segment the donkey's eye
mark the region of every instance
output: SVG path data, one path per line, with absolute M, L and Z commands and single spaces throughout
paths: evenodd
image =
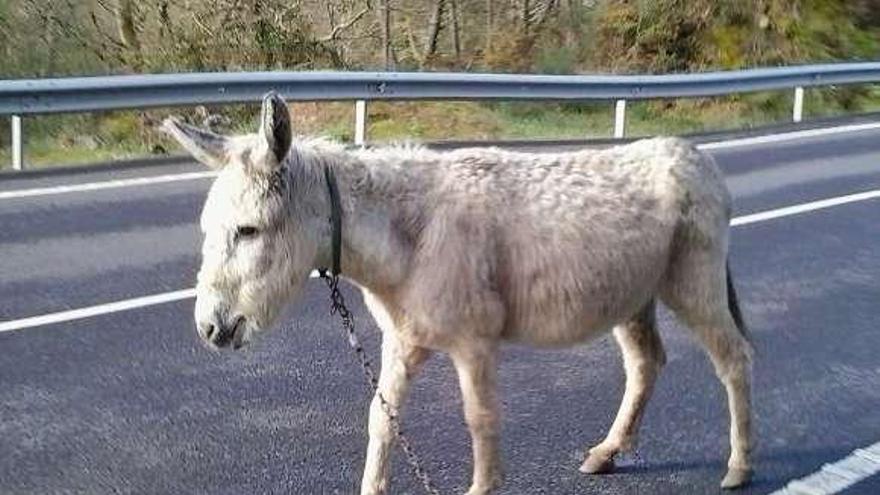
M 250 226 L 239 226 L 236 230 L 236 238 L 248 238 L 252 237 L 256 235 L 258 231 L 256 227 Z

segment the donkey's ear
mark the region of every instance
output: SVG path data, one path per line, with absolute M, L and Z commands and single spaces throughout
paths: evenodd
M 175 117 L 169 117 L 163 122 L 162 129 L 178 141 L 178 143 L 198 160 L 213 169 L 222 169 L 227 163 L 228 138 L 187 124 Z
M 274 91 L 264 96 L 262 104 L 262 110 L 260 134 L 265 140 L 272 156 L 277 164 L 281 164 L 289 151 L 292 139 L 292 133 L 289 109 L 283 98 Z

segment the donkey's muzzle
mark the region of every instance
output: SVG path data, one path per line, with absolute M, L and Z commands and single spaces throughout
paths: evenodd
M 243 336 L 245 324 L 245 318 L 240 316 L 235 318 L 231 322 L 225 322 L 221 319 L 216 317 L 204 321 L 200 321 L 197 325 L 198 332 L 201 338 L 206 342 L 218 348 L 223 348 L 231 346 L 238 348 L 243 344 Z

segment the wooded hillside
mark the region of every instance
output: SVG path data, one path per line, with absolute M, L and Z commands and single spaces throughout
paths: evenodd
M 0 0 L 0 42 L 4 57 L 0 78 L 80 74 L 254 69 L 315 69 L 320 68 L 425 70 L 441 69 L 554 73 L 601 72 L 664 72 L 774 65 L 810 61 L 880 58 L 880 0 L 191 0 L 138 2 L 134 0 Z

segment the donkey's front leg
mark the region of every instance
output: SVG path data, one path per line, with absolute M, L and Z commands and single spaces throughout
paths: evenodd
M 411 381 L 418 372 L 430 354 L 428 350 L 401 342 L 391 330 L 383 333 L 381 370 L 378 389 L 371 403 L 369 418 L 369 439 L 361 490 L 361 495 L 376 495 L 386 493 L 388 478 L 388 463 L 394 439 L 394 433 L 389 417 L 379 397 L 379 393 L 391 407 L 393 413 L 398 415 Z
M 466 495 L 485 495 L 501 484 L 501 472 L 499 454 L 499 427 L 500 420 L 496 396 L 496 377 L 497 343 L 467 343 L 468 348 L 460 349 L 450 354 L 458 374 L 463 398 L 464 414 L 472 439 L 473 461 L 473 475 L 472 486 Z

